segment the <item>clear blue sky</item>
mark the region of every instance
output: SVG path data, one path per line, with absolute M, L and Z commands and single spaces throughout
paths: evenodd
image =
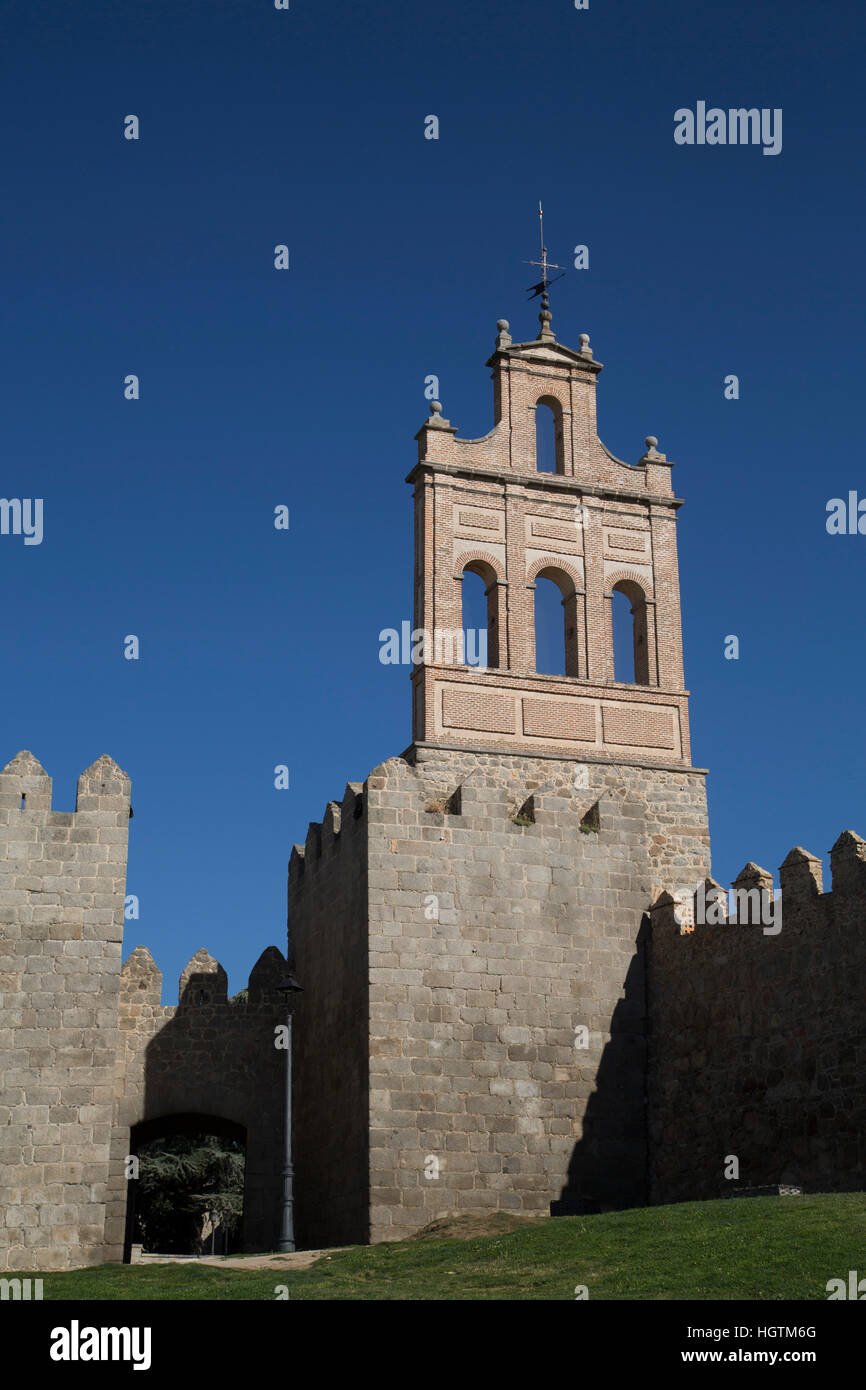
M 439 375 L 445 414 L 470 438 L 493 424 L 487 360 L 501 315 L 519 340 L 537 333 L 537 305 L 524 302 L 542 197 L 550 256 L 565 263 L 576 243 L 590 246 L 590 270 L 572 272 L 554 291 L 554 331 L 571 346 L 585 330 L 600 361 L 599 432 L 616 455 L 636 462 L 649 432 L 675 462 L 687 674 L 695 765 L 708 766 L 715 876 L 727 884 L 750 857 L 774 871 L 795 842 L 823 855 L 845 826 L 865 833 L 862 595 L 866 537 L 826 534 L 826 500 L 866 486 L 863 463 L 864 13 L 860 4 L 596 0 L 582 13 L 568 0 L 440 0 L 436 5 L 294 1 L 286 14 L 266 0 L 184 0 L 184 4 L 6 0 L 0 20 L 0 128 L 3 132 L 2 495 L 45 499 L 44 543 L 0 536 L 2 762 L 28 746 L 55 779 L 55 809 L 72 809 L 77 773 L 106 751 L 133 777 L 129 891 L 140 895 L 141 921 L 127 924 L 126 950 L 146 943 L 164 972 L 170 1002 L 183 964 L 203 944 L 223 961 L 235 991 L 266 944 L 285 945 L 285 869 L 291 846 L 343 787 L 410 742 L 408 670 L 378 662 L 378 631 L 411 616 L 411 507 L 404 476 L 413 464 L 427 373 Z M 674 144 L 674 110 L 697 104 L 783 109 L 783 152 Z M 122 399 L 126 374 L 141 376 L 141 400 Z M 274 506 L 291 508 L 289 533 L 272 529 Z M 141 637 L 141 660 L 122 659 L 127 633 Z M 291 270 L 273 269 L 275 244 L 290 246 Z M 140 116 L 141 139 L 123 140 L 125 115 Z M 740 400 L 723 399 L 725 374 L 740 376 Z M 723 659 L 725 635 L 740 636 L 740 661 Z M 273 767 L 289 765 L 290 790 L 274 790 Z M 426 115 L 439 115 L 440 140 L 424 140 Z

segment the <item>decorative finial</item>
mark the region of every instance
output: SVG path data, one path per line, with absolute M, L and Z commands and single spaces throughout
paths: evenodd
M 660 463 L 667 463 L 666 455 L 657 450 L 658 441 L 657 437 L 650 435 L 645 438 L 646 452 L 639 462 L 644 463 L 648 461 Z
M 590 346 L 590 336 L 586 333 L 581 333 L 579 336 L 579 351 L 581 355 L 591 358 L 592 356 L 592 352 Z
M 549 296 L 545 292 L 541 298 L 542 308 L 539 314 L 539 320 L 541 328 L 539 335 L 539 339 L 553 339 L 554 336 L 550 327 L 552 320 L 552 315 L 549 305 Z
M 498 334 L 496 342 L 497 348 L 503 348 L 511 345 L 512 339 L 509 333 L 509 322 L 505 319 L 499 319 L 497 323 Z
M 429 428 L 433 428 L 450 429 L 450 421 L 444 417 L 442 413 L 443 409 L 442 404 L 437 400 L 430 401 L 430 416 L 425 425 Z

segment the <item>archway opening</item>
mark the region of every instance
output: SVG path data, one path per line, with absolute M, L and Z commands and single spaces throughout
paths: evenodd
M 245 1127 L 218 1116 L 180 1113 L 141 1122 L 131 1130 L 130 1153 L 132 1172 L 128 1174 L 127 1247 L 125 1258 L 129 1258 L 132 1245 L 142 1246 L 142 1253 L 183 1255 L 228 1254 L 240 1249 L 244 1202 L 246 1135 Z
M 535 409 L 536 461 L 537 472 L 560 473 L 564 472 L 563 461 L 563 425 L 562 408 L 556 397 L 543 397 L 537 403 Z
M 649 684 L 649 658 L 647 604 L 645 595 L 637 583 L 625 580 L 613 586 L 611 607 L 614 668 L 614 679 L 618 682 L 636 684 Z
M 552 578 L 539 575 L 535 581 L 535 667 L 537 674 L 566 675 L 566 647 L 564 627 L 563 596 L 559 586 Z
M 466 665 L 487 666 L 488 627 L 488 604 L 485 582 L 481 574 L 467 568 L 463 571 L 462 597 L 463 660 Z
M 462 592 L 462 626 L 465 664 L 486 668 L 499 666 L 499 636 L 498 603 L 499 588 L 495 572 L 489 564 L 480 560 L 469 562 L 463 569 Z
M 535 671 L 540 674 L 576 677 L 580 675 L 580 652 L 582 641 L 579 635 L 578 595 L 572 575 L 555 565 L 547 565 L 538 572 L 534 582 Z
M 635 683 L 633 620 L 631 602 L 621 589 L 614 589 L 612 599 L 613 644 L 614 652 L 614 681 L 625 683 Z

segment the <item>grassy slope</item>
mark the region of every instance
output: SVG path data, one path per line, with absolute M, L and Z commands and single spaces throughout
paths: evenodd
M 291 1300 L 420 1300 L 575 1299 L 575 1285 L 587 1285 L 590 1299 L 826 1299 L 826 1281 L 866 1265 L 866 1193 L 807 1197 L 734 1199 L 626 1211 L 590 1217 L 513 1223 L 504 1217 L 500 1233 L 465 1240 L 433 1233 L 407 1242 L 355 1248 L 326 1257 L 305 1271 L 231 1270 L 198 1265 L 106 1266 L 44 1276 L 46 1299 L 173 1300 L 273 1300 L 277 1284 L 287 1286 Z

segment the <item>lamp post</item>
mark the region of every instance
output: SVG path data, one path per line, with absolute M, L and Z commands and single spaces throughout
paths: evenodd
M 295 1248 L 293 1212 L 292 1117 L 292 994 L 302 992 L 302 988 L 292 975 L 287 975 L 277 987 L 283 996 L 286 1013 L 287 1038 L 286 1065 L 284 1155 L 282 1209 L 281 1226 L 278 1247 L 281 1252 L 293 1252 Z

